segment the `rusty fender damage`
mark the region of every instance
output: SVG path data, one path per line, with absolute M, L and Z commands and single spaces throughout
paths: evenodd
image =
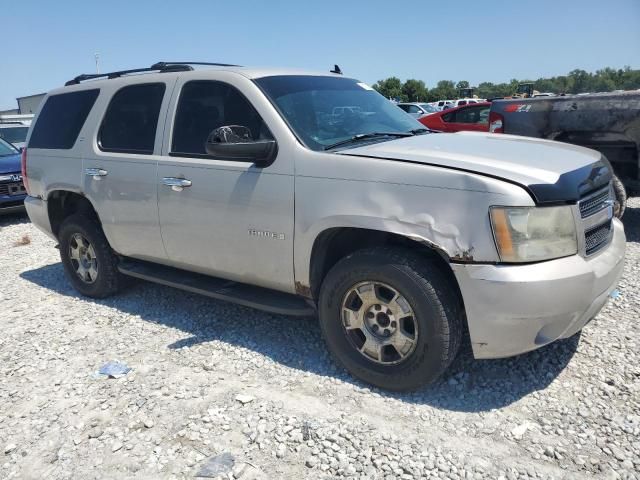
M 297 166 L 296 191 L 304 191 L 305 195 L 297 196 L 295 208 L 294 257 L 295 292 L 308 298 L 314 285 L 311 273 L 314 246 L 325 233 L 337 229 L 353 229 L 378 232 L 404 237 L 435 251 L 448 263 L 499 262 L 489 218 L 489 207 L 495 205 L 534 206 L 534 201 L 525 189 L 517 185 L 486 176 L 428 165 L 354 157 L 319 154 L 311 155 L 310 162 L 300 162 Z M 340 172 L 340 178 L 326 176 L 326 171 Z M 352 251 L 363 247 L 356 244 L 351 246 Z

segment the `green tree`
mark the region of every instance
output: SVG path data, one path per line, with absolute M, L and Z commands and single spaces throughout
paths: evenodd
M 402 88 L 402 92 L 406 97 L 408 101 L 416 102 L 421 101 L 426 101 L 428 92 L 424 82 L 421 80 L 409 79 L 404 82 Z
M 624 89 L 628 90 L 635 89 L 640 89 L 640 70 L 632 70 L 628 65 L 624 69 L 619 71 L 619 80 L 617 84 L 617 89 Z
M 573 88 L 573 80 L 566 76 L 561 76 L 557 77 L 552 78 L 555 84 L 555 88 L 551 90 L 553 93 L 571 93 L 571 89 Z
M 372 87 L 381 94 L 387 98 L 392 99 L 398 99 L 402 101 L 407 101 L 407 97 L 403 94 L 402 89 L 402 83 L 400 79 L 396 77 L 389 77 L 389 78 L 382 80 L 377 81 Z
M 496 92 L 496 86 L 491 82 L 482 82 L 478 85 L 477 94 L 480 98 L 493 98 L 497 96 L 495 92 Z
M 534 82 L 534 89 L 541 92 L 566 93 L 603 92 L 621 89 L 626 90 L 640 89 L 640 70 L 633 70 L 629 65 L 621 69 L 607 67 L 591 73 L 581 69 L 575 69 L 566 75 L 544 78 L 539 78 Z M 465 80 L 456 82 L 449 80 L 440 80 L 434 89 L 427 89 L 423 81 L 415 79 L 408 79 L 403 83 L 398 77 L 390 77 L 374 83 L 373 88 L 388 98 L 404 101 L 434 101 L 446 99 L 453 99 L 458 97 L 458 88 L 469 88 L 469 82 Z M 492 98 L 509 97 L 516 92 L 518 84 L 531 81 L 513 78 L 508 82 L 495 84 L 491 82 L 480 82 L 477 89 L 477 95 L 482 98 Z
M 455 82 L 448 80 L 442 80 L 437 83 L 437 86 L 433 89 L 434 93 L 434 97 L 438 100 L 452 99 L 457 98 L 457 91 L 455 87 Z
M 554 79 L 540 78 L 534 82 L 534 89 L 538 90 L 540 92 L 554 92 L 555 88 L 555 84 L 553 80 Z
M 591 74 L 583 70 L 579 69 L 575 69 L 568 74 L 569 78 L 572 79 L 571 93 L 579 93 L 588 92 L 590 84 L 591 78 Z

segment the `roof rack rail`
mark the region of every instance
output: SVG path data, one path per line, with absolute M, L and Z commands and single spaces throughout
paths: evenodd
M 102 78 L 106 78 L 111 79 L 120 77 L 124 75 L 139 73 L 156 71 L 163 72 L 190 71 L 194 69 L 187 64 L 153 64 L 151 67 L 125 70 L 95 74 L 81 74 L 70 80 L 65 83 L 65 86 L 75 85 L 87 80 Z
M 155 63 L 151 66 L 156 68 L 160 69 L 175 65 L 196 65 L 211 66 L 234 67 L 240 67 L 240 65 L 222 63 L 202 62 L 168 62 L 163 61 Z
M 100 78 L 106 78 L 111 79 L 120 77 L 124 75 L 131 74 L 156 71 L 163 72 L 190 71 L 194 69 L 191 65 L 221 66 L 224 67 L 237 67 L 237 65 L 221 63 L 201 62 L 161 62 L 163 61 L 154 63 L 151 67 L 125 70 L 95 74 L 81 74 L 70 80 L 65 83 L 65 86 L 78 84 L 84 81 Z

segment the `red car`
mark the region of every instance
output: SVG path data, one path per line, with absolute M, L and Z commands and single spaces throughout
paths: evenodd
M 445 132 L 474 131 L 489 132 L 489 115 L 491 104 L 490 102 L 480 102 L 482 103 L 470 104 L 434 113 L 420 118 L 417 120 L 430 129 Z

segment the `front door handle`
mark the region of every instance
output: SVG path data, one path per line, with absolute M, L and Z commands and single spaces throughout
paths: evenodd
M 193 183 L 189 180 L 181 178 L 169 177 L 165 177 L 162 179 L 162 183 L 167 186 L 169 186 L 175 191 L 182 191 L 186 187 L 190 187 Z
M 102 177 L 107 176 L 108 172 L 108 171 L 105 170 L 100 168 L 86 168 L 85 171 L 85 175 L 93 177 L 94 180 L 101 180 Z

